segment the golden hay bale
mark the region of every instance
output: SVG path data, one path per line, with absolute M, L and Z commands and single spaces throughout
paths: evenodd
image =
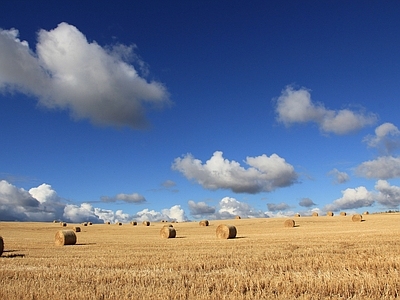
M 345 212 L 340 212 L 340 216 L 346 216 L 348 214 Z
M 363 215 L 369 215 L 369 213 L 370 212 L 367 211 L 363 212 Z
M 116 225 L 121 226 L 122 226 L 122 223 L 121 222 L 117 222 Z
M 167 224 L 163 225 L 163 227 L 173 227 L 173 225 L 171 224 Z
M 142 225 L 146 226 L 150 226 L 150 222 L 148 221 L 144 221 L 143 220 Z
M 292 219 L 287 219 L 286 221 L 285 219 L 284 226 L 285 227 L 294 227 L 295 225 L 295 221 Z
M 93 223 L 92 222 L 88 222 L 88 225 L 93 225 Z
M 73 230 L 76 232 L 81 232 L 81 228 L 77 226 L 76 226 L 72 228 L 74 229 Z
M 53 220 L 53 223 L 59 223 L 59 221 L 57 220 Z
M 0 235 L 0 257 L 2 255 L 4 248 L 4 241 L 2 237 Z
M 352 217 L 352 221 L 355 222 L 361 222 L 362 220 L 363 219 L 361 214 L 354 214 Z
M 236 214 L 235 219 L 241 219 L 241 218 L 238 214 L 237 216 Z
M 312 215 L 314 217 L 318 217 L 319 214 L 317 212 L 313 212 Z
M 132 221 L 131 223 L 134 227 L 135 225 L 136 227 L 137 223 L 136 221 Z
M 110 225 L 111 223 L 112 222 L 109 221 L 105 222 L 105 224 Z
M 63 227 L 66 227 L 67 225 L 67 223 L 63 222 L 62 222 L 59 224 Z
M 82 223 L 83 226 L 87 226 L 88 225 L 87 222 Z
M 216 234 L 217 238 L 224 239 L 231 239 L 236 237 L 237 231 L 235 226 L 231 225 L 220 224 L 217 228 L 216 230 Z
M 71 245 L 75 245 L 77 240 L 75 232 L 71 230 L 61 230 L 57 232 L 55 236 L 55 244 L 56 246 Z
M 209 226 L 209 221 L 207 220 L 201 220 L 199 223 L 200 226 Z
M 328 211 L 327 214 L 327 216 L 334 216 L 334 213 L 332 211 Z
M 163 226 L 160 232 L 160 236 L 163 238 L 175 238 L 176 236 L 176 232 L 175 228 L 168 226 Z
M 300 217 L 301 216 L 298 212 L 297 214 L 296 212 L 295 217 Z

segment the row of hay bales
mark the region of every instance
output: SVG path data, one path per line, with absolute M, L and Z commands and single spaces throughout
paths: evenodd
M 295 227 L 295 221 L 292 219 L 286 219 L 284 223 L 284 227 Z M 352 215 L 352 221 L 355 222 L 359 222 L 363 221 L 363 218 L 361 214 L 356 214 Z
M 67 230 L 61 230 L 56 233 L 55 238 L 55 246 L 75 245 L 77 241 L 77 237 L 75 233 L 81 231 Z M 231 225 L 220 224 L 216 230 L 216 234 L 217 238 L 222 239 L 231 239 L 236 237 L 237 231 L 235 226 Z M 160 237 L 167 239 L 176 237 L 176 231 L 172 224 L 168 224 L 170 225 L 165 225 L 161 228 L 160 233 Z M 1 248 L 3 245 L 3 241 L 1 238 Z
M 334 212 L 330 211 L 328 211 L 326 215 L 329 216 L 334 216 Z M 312 215 L 313 217 L 317 217 L 320 215 L 316 212 L 313 212 Z M 348 214 L 345 212 L 340 212 L 340 216 L 345 216 Z M 369 215 L 369 212 L 367 211 L 365 212 L 363 212 L 362 215 Z M 298 217 L 302 216 L 298 213 L 297 213 L 293 216 Z

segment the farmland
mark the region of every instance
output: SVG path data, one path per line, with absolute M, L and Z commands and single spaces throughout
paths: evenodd
M 174 223 L 176 238 L 166 239 L 160 237 L 160 230 L 165 223 L 153 223 L 149 226 L 136 225 L 96 224 L 89 226 L 69 224 L 65 228 L 56 223 L 0 222 L 0 234 L 4 240 L 4 251 L 0 259 L 0 299 L 254 299 L 392 299 L 400 296 L 400 214 L 373 214 L 364 216 L 364 222 L 352 222 L 350 215 L 346 216 L 293 217 L 297 226 L 290 228 L 284 227 L 285 218 L 220 220 L 210 221 L 210 226 L 199 226 L 198 222 Z M 76 245 L 56 246 L 54 240 L 56 232 L 62 229 L 72 229 L 73 226 L 80 226 L 82 231 L 76 233 L 77 241 Z M 216 228 L 221 224 L 234 225 L 238 231 L 235 239 L 216 239 Z

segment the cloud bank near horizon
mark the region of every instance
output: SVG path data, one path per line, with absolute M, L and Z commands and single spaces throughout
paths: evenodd
M 36 53 L 30 48 L 27 42 L 19 39 L 18 29 L 0 30 L 0 92 L 11 92 L 16 91 L 37 98 L 41 106 L 51 109 L 63 109 L 68 110 L 74 119 L 89 119 L 94 125 L 113 126 L 126 126 L 136 129 L 148 127 L 148 122 L 145 115 L 148 108 L 159 108 L 170 104 L 168 93 L 164 85 L 155 81 L 146 81 L 129 61 L 134 60 L 137 65 L 145 65 L 133 51 L 136 46 L 115 45 L 111 47 L 102 47 L 95 42 L 90 42 L 75 26 L 62 22 L 55 29 L 48 31 L 43 29 L 38 32 L 38 40 L 36 46 Z

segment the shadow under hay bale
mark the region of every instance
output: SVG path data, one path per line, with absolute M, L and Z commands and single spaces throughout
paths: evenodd
M 150 222 L 148 221 L 144 221 L 143 220 L 142 225 L 146 226 L 150 226 Z
M 236 227 L 232 225 L 229 225 L 221 224 L 217 227 L 216 232 L 216 234 L 217 238 L 222 239 L 232 239 L 236 237 L 237 233 Z
M 313 212 L 312 215 L 313 217 L 317 217 L 320 215 L 316 212 Z
M 209 226 L 209 221 L 207 220 L 201 220 L 199 223 L 200 226 Z
M 1 235 L 0 238 L 0 256 L 1 256 L 4 250 L 4 241 Z
M 292 219 L 287 219 L 286 221 L 285 219 L 284 226 L 285 227 L 295 227 L 295 221 Z
M 55 245 L 58 246 L 71 245 L 75 245 L 77 240 L 75 232 L 71 230 L 61 230 L 57 232 L 55 236 Z
M 327 216 L 334 216 L 334 213 L 332 211 L 328 211 L 327 214 Z
M 74 232 L 81 232 L 81 228 L 77 226 L 73 227 Z
M 176 232 L 175 228 L 171 227 L 166 225 L 167 226 L 163 226 L 160 232 L 160 236 L 167 239 L 170 238 L 175 238 L 176 236 Z
M 352 221 L 355 222 L 359 222 L 363 221 L 363 218 L 361 214 L 354 214 L 352 217 Z

